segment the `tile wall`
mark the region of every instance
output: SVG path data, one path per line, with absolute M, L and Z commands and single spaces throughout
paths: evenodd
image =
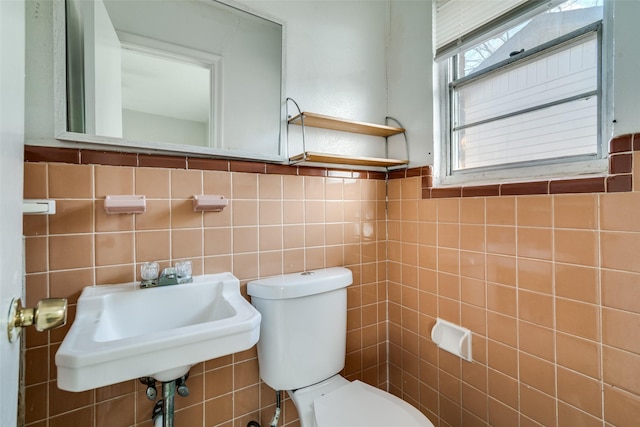
M 46 296 L 67 296 L 73 304 L 83 286 L 135 280 L 140 262 L 159 259 L 165 266 L 178 259 L 192 258 L 197 272 L 232 271 L 244 284 L 252 278 L 341 264 L 353 269 L 356 285 L 349 289 L 348 344 L 345 374 L 385 388 L 421 409 L 437 426 L 556 427 L 636 427 L 640 418 L 640 195 L 640 136 L 616 140 L 611 154 L 625 161 L 610 168 L 611 175 L 593 188 L 592 181 L 570 180 L 556 183 L 506 184 L 497 188 L 479 187 L 432 191 L 429 175 L 418 169 L 392 175 L 387 187 L 380 176 L 348 172 L 307 171 L 264 165 L 237 165 L 185 159 L 161 159 L 132 155 L 127 163 L 113 154 L 27 151 L 25 167 L 25 197 L 57 199 L 58 215 L 25 217 L 27 260 L 27 303 Z M 66 331 L 60 330 L 46 334 L 28 332 L 26 343 L 27 426 L 147 426 L 152 403 L 145 399 L 143 386 L 133 381 L 84 393 L 65 393 L 56 388 L 53 356 Z M 259 381 L 255 349 L 195 366 L 190 381 L 192 396 L 178 400 L 177 425 L 243 427 L 253 418 L 267 426 L 273 411 L 274 393 Z M 473 362 L 466 362 L 437 348 L 429 338 L 437 316 L 465 326 L 473 332 Z M 146 194 L 149 212 L 139 216 L 105 216 L 101 203 L 106 194 Z M 231 206 L 221 213 L 193 214 L 189 198 L 200 192 L 231 197 Z M 297 413 L 287 398 L 283 426 L 298 426 Z M 130 164 L 126 166 L 93 165 L 100 162 Z M 385 213 L 385 193 L 390 199 Z
M 192 159 L 192 165 L 200 165 L 203 169 L 186 169 L 184 160 L 165 158 L 166 167 L 150 167 L 80 164 L 77 150 L 26 149 L 25 170 L 25 198 L 52 198 L 58 203 L 55 216 L 24 216 L 24 229 L 26 249 L 26 303 L 32 305 L 43 297 L 68 297 L 72 322 L 79 293 L 86 286 L 133 281 L 139 279 L 139 266 L 146 261 L 159 261 L 163 268 L 182 258 L 193 260 L 195 275 L 230 271 L 240 279 L 245 293 L 248 280 L 277 274 L 344 265 L 354 272 L 354 284 L 348 291 L 348 350 L 344 375 L 386 388 L 386 258 L 385 179 L 362 179 L 359 173 L 323 171 L 322 176 L 301 176 L 298 168 L 281 168 L 279 173 L 264 173 L 266 165 Z M 145 398 L 145 388 L 135 380 L 81 393 L 63 392 L 56 387 L 55 353 L 69 326 L 46 333 L 26 333 L 26 425 L 32 427 L 101 427 L 151 426 L 150 416 L 153 404 Z M 187 383 L 191 392 L 188 398 L 176 398 L 176 426 L 204 426 L 245 427 L 251 419 L 267 426 L 273 414 L 276 394 L 260 381 L 255 349 L 199 364 L 192 369 Z M 147 212 L 139 215 L 106 215 L 103 209 L 104 195 L 138 194 L 147 196 Z M 221 194 L 230 199 L 230 206 L 220 213 L 193 213 L 191 197 L 200 194 Z M 85 163 L 100 162 L 126 164 L 152 163 L 147 156 L 137 163 L 136 155 L 82 152 Z M 298 426 L 297 413 L 287 398 L 281 426 Z M 230 172 L 235 168 L 256 172 Z M 54 157 L 56 161 L 36 161 Z
M 424 199 L 423 176 L 389 180 L 388 261 L 389 371 L 390 391 L 419 407 L 442 426 L 555 427 L 638 426 L 640 415 L 640 194 L 637 180 L 640 175 L 640 152 L 628 153 L 634 164 L 633 185 L 620 192 L 479 197 L 462 197 L 462 190 L 452 197 Z M 429 336 L 437 316 L 461 325 L 473 331 L 473 362 L 469 363 L 435 347 Z M 566 193 L 585 190 L 579 185 Z

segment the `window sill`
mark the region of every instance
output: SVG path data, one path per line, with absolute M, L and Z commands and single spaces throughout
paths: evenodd
M 582 178 L 544 178 L 492 184 L 470 185 L 461 184 L 434 187 L 433 168 L 430 166 L 389 173 L 389 179 L 417 176 L 422 176 L 422 199 L 501 196 L 586 193 L 627 192 L 633 190 L 633 151 L 640 151 L 640 133 L 615 137 L 610 142 L 610 154 L 608 160 L 608 173 L 601 175 Z

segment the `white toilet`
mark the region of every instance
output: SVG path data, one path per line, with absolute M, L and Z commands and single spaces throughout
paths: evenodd
M 417 409 L 400 399 L 379 389 L 359 381 L 350 382 L 338 374 L 344 367 L 346 347 L 346 326 L 347 304 L 346 289 L 352 282 L 352 272 L 345 268 L 329 268 L 320 270 L 271 277 L 249 282 L 248 291 L 253 304 L 262 316 L 258 353 L 260 375 L 264 382 L 275 390 L 287 390 L 297 409 L 302 427 L 433 427 L 432 423 Z

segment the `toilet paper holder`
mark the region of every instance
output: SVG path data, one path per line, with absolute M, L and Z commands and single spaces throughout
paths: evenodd
M 436 323 L 431 332 L 432 341 L 439 347 L 470 362 L 472 361 L 472 335 L 470 330 L 450 322 L 443 319 L 437 318 Z

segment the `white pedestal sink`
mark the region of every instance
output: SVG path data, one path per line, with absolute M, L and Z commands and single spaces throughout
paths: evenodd
M 193 364 L 251 348 L 258 341 L 261 315 L 240 293 L 239 280 L 230 273 L 194 276 L 193 283 L 141 289 L 138 283 L 85 287 L 78 301 L 76 317 L 55 357 L 58 373 L 58 388 L 70 391 L 82 391 L 142 377 L 152 377 L 159 381 L 171 381 L 186 374 Z

